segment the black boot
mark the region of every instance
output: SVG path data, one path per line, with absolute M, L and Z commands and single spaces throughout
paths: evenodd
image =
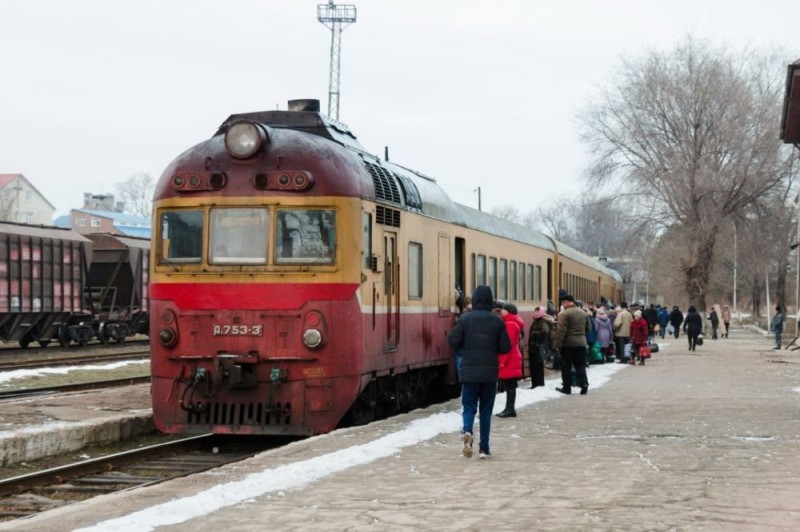
M 497 414 L 497 417 L 505 418 L 506 417 L 516 417 L 515 406 L 516 388 L 506 390 L 506 405 L 505 409 L 501 412 Z

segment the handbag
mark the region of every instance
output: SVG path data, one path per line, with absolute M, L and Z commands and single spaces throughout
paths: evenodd
M 651 353 L 655 353 L 659 352 L 659 345 L 653 340 L 649 340 L 647 344 L 651 352 Z
M 598 340 L 591 345 L 589 358 L 591 364 L 601 363 L 605 363 L 605 357 L 601 350 L 601 344 Z
M 651 358 L 651 351 L 650 347 L 646 345 L 643 345 L 639 347 L 638 357 L 642 359 Z
M 702 333 L 700 333 L 697 337 L 696 341 L 696 345 L 702 346 L 703 344 L 704 339 Z

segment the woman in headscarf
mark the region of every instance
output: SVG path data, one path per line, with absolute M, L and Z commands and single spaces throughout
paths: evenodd
M 547 309 L 543 307 L 538 307 L 534 310 L 533 317 L 533 321 L 529 331 L 528 342 L 529 365 L 531 376 L 531 389 L 544 385 L 544 363 L 547 355 L 551 349 L 551 336 L 554 329 L 554 319 L 547 313 Z
M 601 307 L 597 309 L 595 318 L 596 340 L 601 346 L 601 351 L 605 358 L 606 362 L 613 362 L 614 358 L 614 354 L 611 347 L 614 341 L 612 320 L 610 320 L 606 312 L 605 308 Z
M 635 365 L 636 359 L 639 353 L 639 349 L 648 344 L 649 336 L 649 326 L 647 321 L 642 316 L 642 310 L 636 310 L 633 315 L 634 318 L 631 324 L 630 331 L 631 354 L 630 363 L 631 365 Z M 640 365 L 644 365 L 644 359 L 640 357 Z

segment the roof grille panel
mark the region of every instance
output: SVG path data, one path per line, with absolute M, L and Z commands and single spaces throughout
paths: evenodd
M 390 172 L 380 166 L 365 161 L 368 170 L 372 177 L 375 189 L 376 199 L 394 203 L 401 204 L 400 192 L 396 180 L 391 172 Z

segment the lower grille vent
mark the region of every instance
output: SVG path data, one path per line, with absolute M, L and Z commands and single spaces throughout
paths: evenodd
M 289 425 L 291 421 L 291 403 L 276 403 L 271 408 L 267 405 L 260 403 L 234 403 L 209 402 L 197 404 L 194 411 L 188 412 L 188 424 L 215 425 L 234 425 L 238 426 L 245 425 L 263 426 L 274 425 Z

